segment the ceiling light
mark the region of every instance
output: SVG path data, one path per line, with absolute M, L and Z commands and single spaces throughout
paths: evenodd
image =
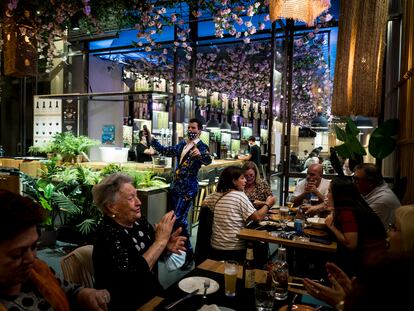
M 270 0 L 270 6 L 269 8 L 270 18 L 272 22 L 277 19 L 281 18 L 298 20 L 305 22 L 309 26 L 314 26 L 314 20 L 332 5 L 329 0 Z
M 220 131 L 225 132 L 229 132 L 231 131 L 231 127 L 229 123 L 225 120 L 224 119 L 220 125 Z
M 319 112 L 315 118 L 311 120 L 311 129 L 313 130 L 317 130 L 321 131 L 328 130 L 328 120 L 323 116 L 321 112 Z
M 230 132 L 233 133 L 239 133 L 239 128 L 235 121 L 232 121 Z
M 209 130 L 215 130 L 219 129 L 219 125 L 218 121 L 214 118 L 214 115 L 212 115 L 210 119 L 206 124 L 206 129 Z
M 359 115 L 355 117 L 354 121 L 358 129 L 371 129 L 373 128 L 373 124 L 371 119 L 369 117 L 361 116 L 363 115 Z

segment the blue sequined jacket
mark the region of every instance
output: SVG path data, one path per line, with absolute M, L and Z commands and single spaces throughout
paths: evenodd
M 152 139 L 151 144 L 158 152 L 165 156 L 177 157 L 177 163 L 174 172 L 173 180 L 171 184 L 171 187 L 175 194 L 192 198 L 196 196 L 198 191 L 198 180 L 197 178 L 198 172 L 202 164 L 207 165 L 212 162 L 208 146 L 200 140 L 196 145 L 202 155 L 197 158 L 189 156 L 190 152 L 188 152 L 180 162 L 181 154 L 187 142 L 183 140 L 175 146 L 162 146 L 156 139 Z

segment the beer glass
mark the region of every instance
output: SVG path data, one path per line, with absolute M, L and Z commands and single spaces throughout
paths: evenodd
M 281 206 L 279 210 L 281 218 L 280 221 L 282 229 L 285 230 L 288 220 L 289 208 L 285 206 Z
M 238 261 L 229 260 L 225 262 L 225 268 L 224 272 L 225 280 L 225 295 L 230 297 L 234 297 L 236 293 L 237 271 L 238 273 Z

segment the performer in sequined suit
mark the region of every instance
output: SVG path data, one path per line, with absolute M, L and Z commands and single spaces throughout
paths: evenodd
M 190 119 L 188 127 L 187 138 L 183 140 L 175 146 L 163 146 L 154 138 L 151 139 L 151 145 L 161 154 L 167 156 L 172 156 L 177 158 L 173 179 L 170 189 L 172 204 L 177 219 L 175 223 L 175 228 L 182 226 L 182 234 L 188 238 L 186 242 L 187 253 L 185 263 L 181 269 L 187 269 L 191 267 L 193 259 L 193 250 L 189 238 L 189 231 L 187 219 L 188 212 L 192 206 L 193 199 L 198 194 L 198 182 L 197 175 L 202 164 L 207 165 L 212 162 L 208 146 L 199 139 L 201 133 L 202 125 L 198 119 Z

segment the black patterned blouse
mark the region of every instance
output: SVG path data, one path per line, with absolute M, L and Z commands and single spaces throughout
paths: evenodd
M 41 294 L 37 289 L 34 284 L 27 280 L 22 286 L 20 294 L 17 296 L 0 295 L 0 304 L 4 306 L 8 311 L 53 311 L 53 309 L 49 303 L 45 300 Z M 72 310 L 76 310 L 76 296 L 82 287 L 68 282 L 62 279 L 57 275 L 53 269 L 50 269 L 66 294 Z
M 107 289 L 111 294 L 110 310 L 120 310 L 124 311 L 135 310 L 140 306 L 156 295 L 162 293 L 162 288 L 158 280 L 156 265 L 152 272 L 146 261 L 142 256 L 154 242 L 155 238 L 153 227 L 144 219 L 142 218 L 134 224 L 132 228 L 127 228 L 120 225 L 108 217 L 104 217 L 103 223 L 101 224 L 93 250 L 93 260 L 95 272 L 95 288 L 100 289 Z
M 245 188 L 245 192 L 250 201 L 253 202 L 256 200 L 262 201 L 266 201 L 267 197 L 272 195 L 272 192 L 270 187 L 264 180 L 260 179 L 256 182 L 255 187 L 254 187 L 250 189 Z

